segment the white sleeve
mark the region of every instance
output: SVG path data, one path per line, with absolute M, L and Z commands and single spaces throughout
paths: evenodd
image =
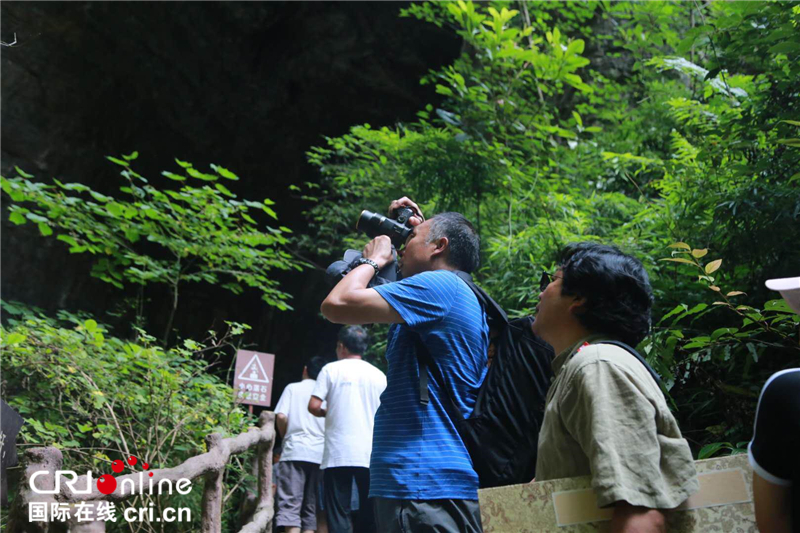
M 325 365 L 321 370 L 316 380 L 315 386 L 311 395 L 323 400 L 324 402 L 329 391 L 331 378 L 330 377 L 329 366 Z
M 291 404 L 292 388 L 289 384 L 284 390 L 281 396 L 275 409 L 275 414 L 283 414 L 288 416 L 289 408 Z

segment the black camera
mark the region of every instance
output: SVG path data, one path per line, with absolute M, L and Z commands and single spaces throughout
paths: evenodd
M 413 210 L 405 206 L 394 211 L 394 219 L 365 210 L 361 214 L 356 224 L 356 228 L 365 233 L 368 237 L 372 238 L 382 235 L 389 236 L 396 249 L 402 246 L 413 229 L 408 220 L 415 214 Z
M 365 210 L 361 214 L 355 227 L 371 238 L 381 235 L 389 236 L 392 242 L 394 261 L 384 266 L 378 274 L 369 283 L 368 287 L 396 281 L 401 278 L 397 263 L 396 249 L 403 245 L 408 236 L 413 230 L 409 220 L 415 214 L 413 210 L 403 206 L 393 212 L 394 218 L 384 216 Z M 326 279 L 332 286 L 337 283 L 355 267 L 362 256 L 361 252 L 354 250 L 346 250 L 343 259 L 333 263 L 326 269 Z

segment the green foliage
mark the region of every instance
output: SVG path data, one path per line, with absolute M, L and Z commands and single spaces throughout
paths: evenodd
M 249 327 L 231 322 L 229 332 L 223 335 L 210 334 L 202 343 L 187 339 L 183 345 L 166 350 L 155 344 L 153 338 L 141 331 L 137 342 L 126 341 L 110 334 L 108 328 L 90 317 L 61 311 L 57 320 L 19 304 L 2 302 L 7 325 L 0 327 L 0 347 L 3 353 L 2 397 L 27 420 L 17 440 L 18 446 L 54 446 L 61 449 L 65 458 L 64 467 L 78 472 L 111 473 L 110 461 L 133 455 L 157 468 L 175 466 L 191 456 L 204 451 L 204 437 L 211 432 L 219 432 L 229 436 L 244 432 L 254 421 L 234 403 L 234 392 L 229 385 L 208 372 L 209 365 L 201 355 L 209 357 L 230 348 L 235 336 Z M 172 499 L 169 505 L 192 506 L 196 526 L 199 522 L 200 480 L 183 500 Z
M 180 285 L 190 282 L 203 282 L 221 286 L 239 295 L 247 286 L 259 290 L 265 302 L 282 310 L 290 309 L 288 296 L 271 277 L 272 270 L 300 269 L 300 265 L 285 250 L 291 231 L 285 226 L 260 228 L 255 218 L 259 213 L 277 221 L 273 200 L 266 199 L 262 201 L 240 200 L 221 182 L 238 180 L 237 176 L 223 167 L 212 165 L 213 174 L 201 172 L 190 163 L 177 160 L 181 173 L 162 172 L 168 180 L 187 183 L 175 190 L 164 187 L 169 181 L 153 185 L 131 167 L 138 154 L 134 153 L 120 158 L 108 157 L 109 161 L 122 167 L 121 176 L 126 180 L 119 197 L 104 195 L 80 183 L 64 183 L 54 179 L 52 186 L 35 180 L 18 167 L 14 178 L 0 178 L 2 189 L 12 201 L 9 219 L 14 224 L 36 223 L 43 236 L 52 236 L 58 230 L 56 238 L 69 246 L 70 253 L 88 253 L 96 256 L 91 274 L 119 288 L 126 282 L 143 285 L 154 283 L 167 284 L 173 297 L 172 312 L 163 338 L 166 343 L 178 301 Z
M 708 249 L 692 249 L 687 243 L 679 242 L 672 245 L 672 257 L 661 259 L 682 265 L 681 270 L 693 271 L 697 277 L 697 283 L 707 289 L 707 294 L 714 296 L 715 301 L 691 306 L 680 304 L 662 316 L 653 334 L 644 344 L 649 361 L 657 367 L 669 389 L 677 383 L 687 386 L 695 380 L 703 384 L 689 395 L 682 394 L 679 400 L 682 415 L 690 427 L 702 426 L 706 434 L 698 439 L 703 445 L 697 458 L 704 459 L 723 450 L 739 454 L 745 449 L 742 442 L 749 434 L 755 414 L 755 403 L 762 385 L 773 372 L 781 368 L 785 363 L 800 360 L 800 345 L 797 340 L 800 317 L 780 298 L 767 301 L 759 308 L 737 302 L 747 295 L 739 290 L 725 290 L 720 286 L 722 259 L 706 260 Z M 723 312 L 725 326 L 714 329 L 697 327 L 697 322 L 707 315 L 705 321 Z M 728 442 L 716 442 L 720 438 L 735 439 L 741 441 L 735 446 Z
M 654 334 L 641 346 L 667 381 L 685 434 L 702 455 L 739 450 L 750 435 L 757 393 L 769 373 L 797 363 L 797 319 L 763 290 L 763 278 L 798 275 L 785 269 L 799 263 L 800 217 L 800 111 L 797 96 L 800 9 L 795 3 L 745 2 L 694 4 L 667 2 L 457 2 L 412 4 L 401 14 L 451 29 L 464 40 L 463 53 L 453 64 L 429 73 L 420 81 L 435 87 L 442 103 L 427 105 L 413 122 L 377 129 L 364 124 L 309 151 L 308 156 L 324 177 L 320 185 L 294 188 L 307 198 L 310 232 L 298 244 L 330 260 L 345 247 L 360 247 L 365 238 L 354 233 L 353 223 L 361 209 L 380 210 L 394 198 L 410 195 L 428 215 L 445 210 L 459 210 L 474 222 L 481 235 L 483 265 L 478 280 L 513 316 L 532 313 L 538 297 L 537 272 L 551 267 L 555 252 L 569 241 L 594 240 L 613 243 L 641 258 L 649 270 L 657 299 Z M 679 247 L 669 261 L 659 262 L 671 242 L 700 243 L 697 249 Z M 698 278 L 680 275 L 685 268 L 703 269 Z M 708 249 L 715 251 L 714 262 L 704 259 Z M 705 301 L 713 291 L 720 303 Z

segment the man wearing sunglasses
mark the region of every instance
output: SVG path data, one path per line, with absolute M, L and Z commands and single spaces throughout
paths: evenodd
M 690 449 L 669 409 L 662 391 L 647 367 L 629 351 L 607 341 L 618 341 L 634 347 L 649 333 L 652 292 L 647 274 L 640 262 L 612 247 L 591 243 L 578 243 L 567 246 L 561 255 L 559 268 L 554 274 L 546 273 L 540 278 L 541 293 L 532 331 L 553 346 L 556 355 L 552 363 L 555 378 L 548 392 L 543 423 L 539 436 L 536 481 L 591 475 L 599 507 L 613 507 L 611 531 L 653 533 L 666 531 L 663 510 L 677 507 L 699 488 Z
M 370 496 L 375 498 L 375 516 L 381 533 L 454 531 L 472 533 L 482 531 L 478 501 L 478 478 L 466 449 L 447 413 L 448 389 L 464 417 L 471 413 L 487 368 L 488 329 L 483 309 L 469 286 L 455 274 L 456 270 L 470 273 L 477 269 L 479 258 L 479 239 L 472 225 L 459 213 L 442 213 L 426 221 L 415 203 L 404 197 L 391 203 L 390 213 L 401 206 L 409 207 L 417 214 L 408 220 L 414 228 L 399 252 L 402 281 L 366 288 L 372 277 L 393 259 L 390 239 L 385 236 L 375 237 L 363 250 L 364 263 L 351 271 L 335 286 L 321 306 L 322 314 L 333 322 L 348 324 L 390 323 L 386 358 L 388 363 L 387 382 L 375 420 L 370 468 Z M 421 402 L 419 365 L 416 346 L 423 343 L 444 382 L 439 383 L 432 372 L 428 376 L 428 404 Z

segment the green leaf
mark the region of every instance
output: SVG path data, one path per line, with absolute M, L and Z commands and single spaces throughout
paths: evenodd
M 169 179 L 176 181 L 185 181 L 187 178 L 184 176 L 179 175 L 168 171 L 162 171 L 162 175 L 168 178 Z
M 683 348 L 688 350 L 691 349 L 706 347 L 708 344 L 708 342 L 703 340 L 692 340 L 694 341 L 690 342 L 683 346 Z
M 793 41 L 784 41 L 773 46 L 769 48 L 769 52 L 773 54 L 792 54 L 796 52 L 800 51 L 800 43 Z
M 103 203 L 107 202 L 111 200 L 111 198 L 95 191 L 89 191 L 89 192 L 92 197 L 96 200 Z
M 53 230 L 52 229 L 48 224 L 44 223 L 40 223 L 39 222 L 38 227 L 42 236 L 49 236 L 53 234 Z
M 266 206 L 263 206 L 263 209 L 265 213 L 266 213 L 274 219 L 278 220 L 277 219 L 277 215 L 274 210 Z
M 687 264 L 694 266 L 696 266 L 697 265 L 693 262 L 689 260 L 682 258 L 664 258 L 658 260 L 663 261 L 668 261 Z
M 217 181 L 217 176 L 212 175 L 201 172 L 193 168 L 190 167 L 186 169 L 188 174 L 192 177 L 205 181 Z
M 25 217 L 33 222 L 40 223 L 45 223 L 49 222 L 49 219 L 45 217 L 31 212 L 26 212 Z
M 126 161 L 115 158 L 111 156 L 106 156 L 107 159 L 112 162 L 118 165 L 125 167 L 129 167 L 129 163 Z
M 710 274 L 714 272 L 719 269 L 722 263 L 722 259 L 719 259 L 706 264 L 705 268 L 705 272 L 706 274 Z
M 708 444 L 702 447 L 698 453 L 698 460 L 703 460 L 708 459 L 712 457 L 721 450 L 728 448 L 730 448 L 730 443 L 723 443 L 719 442 L 717 443 Z
M 722 327 L 724 328 L 719 328 L 714 331 L 711 336 L 712 341 L 716 340 L 723 336 L 732 335 L 738 332 L 740 330 L 737 328 Z
M 581 39 L 577 39 L 569 43 L 566 52 L 567 55 L 575 54 L 579 54 L 583 53 L 585 46 L 585 42 Z
M 192 168 L 192 164 L 187 162 L 182 161 L 176 158 L 175 160 L 178 165 L 186 169 Z
M 670 248 L 674 248 L 686 250 L 688 251 L 692 248 L 687 244 L 683 242 L 677 242 L 667 246 Z
M 17 166 L 13 166 L 18 175 L 24 178 L 29 179 L 34 177 L 34 176 L 25 172 Z
M 581 127 L 583 127 L 583 122 L 581 117 L 579 113 L 575 111 L 572 112 L 573 117 L 576 121 L 577 124 Z
M 12 332 L 6 336 L 3 340 L 4 340 L 4 344 L 9 345 L 18 344 L 26 340 L 26 336 L 20 333 L 16 332 Z
M 236 195 L 234 194 L 220 183 L 215 183 L 215 188 L 225 195 L 229 197 L 235 197 Z
M 679 304 L 673 309 L 668 313 L 664 315 L 658 323 L 660 324 L 670 317 L 680 313 L 685 312 L 689 307 L 685 304 Z
M 687 315 L 689 315 L 696 314 L 704 310 L 708 307 L 708 304 L 703 303 L 699 303 L 687 311 Z
M 226 168 L 216 165 L 212 164 L 211 166 L 213 170 L 214 170 L 222 177 L 231 180 L 237 180 L 240 178 L 235 174 Z
M 86 320 L 83 324 L 84 328 L 90 333 L 94 333 L 97 328 L 97 324 L 98 325 L 96 321 L 92 319 L 88 319 L 90 320 Z
M 26 217 L 19 211 L 16 210 L 11 212 L 9 216 L 9 220 L 13 223 L 17 225 L 21 225 L 26 223 Z
M 78 243 L 72 236 L 64 234 L 61 234 L 57 236 L 57 240 L 59 240 L 65 242 L 71 246 L 78 246 Z
M 121 156 L 127 161 L 131 161 L 137 159 L 138 155 L 139 155 L 138 151 L 135 151 L 130 154 Z
M 109 202 L 105 207 L 108 212 L 113 216 L 122 216 L 125 211 L 125 207 L 119 203 L 113 202 Z

